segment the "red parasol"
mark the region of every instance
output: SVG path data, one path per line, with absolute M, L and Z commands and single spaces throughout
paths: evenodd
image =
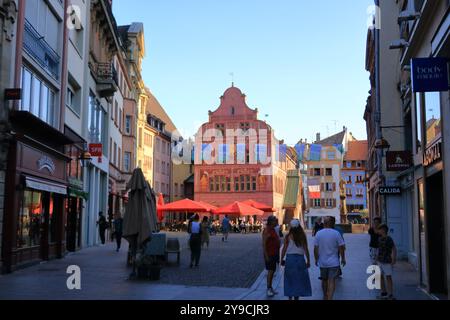
M 258 202 L 253 200 L 249 200 L 241 202 L 245 204 L 253 207 L 263 211 L 273 213 L 271 212 L 276 212 L 276 209 L 273 208 L 263 203 Z
M 230 214 L 228 215 L 250 216 L 256 215 L 257 216 L 263 216 L 265 212 L 256 208 L 240 202 L 235 202 L 231 204 L 213 211 L 214 214 L 223 215 Z
M 188 199 L 178 201 L 174 202 L 164 205 L 158 208 L 163 212 L 209 212 L 212 210 L 205 204 L 204 204 Z

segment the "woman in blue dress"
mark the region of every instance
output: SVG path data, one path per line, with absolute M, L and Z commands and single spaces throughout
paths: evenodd
M 299 300 L 300 297 L 312 297 L 312 289 L 308 270 L 310 267 L 310 256 L 306 234 L 303 229 L 299 220 L 293 220 L 290 225 L 290 229 L 289 234 L 285 237 L 281 260 L 284 267 L 285 265 L 284 286 L 284 290 L 285 296 L 289 298 L 289 300 Z

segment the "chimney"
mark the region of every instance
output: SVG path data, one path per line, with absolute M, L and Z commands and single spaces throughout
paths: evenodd
M 319 142 L 321 140 L 321 136 L 320 133 L 317 133 L 316 136 L 316 142 Z

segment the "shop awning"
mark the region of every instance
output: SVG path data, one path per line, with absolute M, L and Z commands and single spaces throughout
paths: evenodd
M 67 186 L 60 184 L 55 183 L 48 181 L 39 179 L 26 176 L 25 178 L 26 182 L 26 187 L 37 190 L 53 193 L 64 195 L 67 195 Z
M 69 187 L 68 192 L 69 197 L 80 198 L 84 199 L 84 200 L 88 201 L 89 195 L 89 194 L 81 190 L 76 189 L 72 188 L 70 188 Z

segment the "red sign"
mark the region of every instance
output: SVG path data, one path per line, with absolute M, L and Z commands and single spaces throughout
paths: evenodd
M 5 96 L 5 98 L 4 96 L 5 101 L 17 100 L 21 100 L 22 90 L 19 88 L 15 89 L 5 89 L 5 93 L 4 91 Z
M 103 144 L 89 144 L 89 153 L 90 153 L 92 157 L 102 157 Z
M 407 151 L 393 151 L 391 152 L 387 152 L 386 159 L 387 157 L 387 171 L 404 171 L 408 169 L 412 166 L 412 156 L 411 152 Z

